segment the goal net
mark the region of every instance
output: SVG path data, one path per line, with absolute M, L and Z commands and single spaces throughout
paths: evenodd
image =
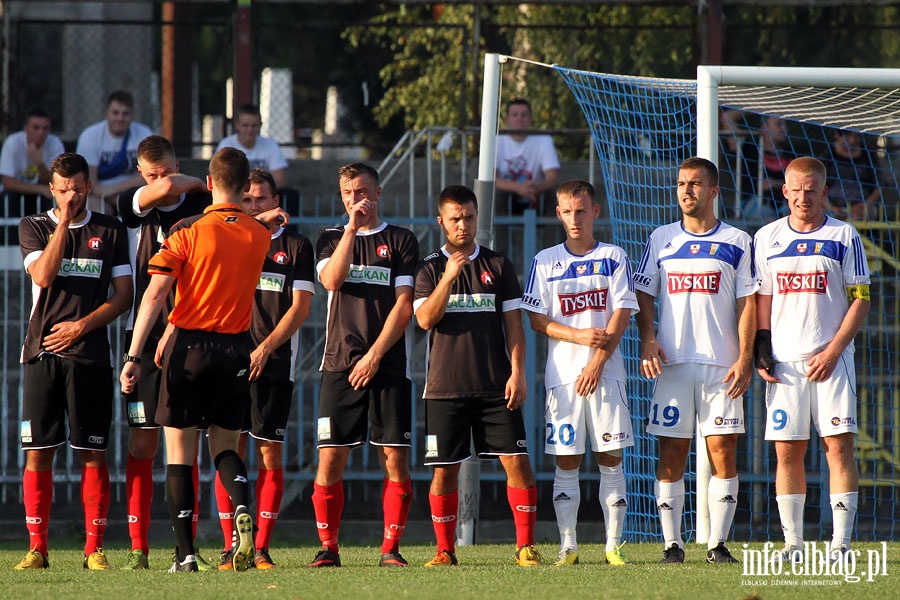
M 829 171 L 830 214 L 852 221 L 863 237 L 872 276 L 872 310 L 856 341 L 856 363 L 859 401 L 857 455 L 860 477 L 857 539 L 894 539 L 900 501 L 900 415 L 897 362 L 900 347 L 900 261 L 900 219 L 897 168 L 900 164 L 900 83 L 896 71 L 855 70 L 856 74 L 836 70 L 814 69 L 792 74 L 779 69 L 745 68 L 743 79 L 714 73 L 712 81 L 657 79 L 611 75 L 554 67 L 566 82 L 584 112 L 600 162 L 613 239 L 636 262 L 652 229 L 680 218 L 675 192 L 678 165 L 684 158 L 699 154 L 716 161 L 721 171 L 719 217 L 753 235 L 760 226 L 788 212 L 780 193 L 783 168 L 794 155 L 820 156 Z M 763 382 L 757 377 L 745 399 L 747 433 L 739 438 L 738 469 L 741 484 L 734 533 L 735 539 L 781 540 L 774 486 L 776 462 L 773 445 L 764 441 L 765 406 Z M 631 376 L 628 388 L 637 440 L 634 449 L 625 454 L 630 498 L 626 528 L 629 539 L 642 542 L 661 539 L 653 488 L 657 452 L 655 440 L 644 433 L 652 385 L 637 376 L 639 349 L 636 329 L 632 325 L 622 343 Z M 821 539 L 831 532 L 828 470 L 820 440 L 813 434 L 806 457 L 808 488 L 805 513 L 806 539 Z M 695 536 L 703 510 L 696 500 L 697 486 L 702 493 L 704 476 L 696 477 L 696 457 L 692 452 L 686 477 L 685 536 Z M 867 80 L 857 72 L 870 72 Z

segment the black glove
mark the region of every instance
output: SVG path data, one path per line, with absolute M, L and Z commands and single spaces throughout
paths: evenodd
M 754 354 L 755 366 L 760 369 L 764 369 L 769 375 L 774 376 L 775 365 L 777 364 L 774 358 L 772 349 L 771 330 L 766 329 L 762 329 L 757 331 L 754 344 Z

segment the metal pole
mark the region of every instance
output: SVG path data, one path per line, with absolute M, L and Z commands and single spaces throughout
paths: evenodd
M 500 79 L 500 65 L 506 58 L 494 53 L 485 55 L 484 80 L 481 120 L 479 165 L 478 174 L 474 188 L 479 205 L 476 240 L 480 245 L 491 248 L 493 244 L 493 227 L 496 138 L 498 127 L 498 114 Z M 462 463 L 459 476 L 459 511 L 457 533 L 457 544 L 462 545 L 470 545 L 475 543 L 480 501 L 480 467 L 478 459 L 474 457 Z

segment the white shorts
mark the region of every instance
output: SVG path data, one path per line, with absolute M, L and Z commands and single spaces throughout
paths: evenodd
M 779 363 L 775 366 L 775 375 L 782 382 L 777 384 L 768 383 L 766 395 L 767 415 L 765 439 L 778 441 L 805 440 L 810 439 L 810 421 L 814 423 L 820 437 L 857 432 L 857 396 L 855 370 L 853 362 L 853 352 L 844 351 L 834 371 L 827 380 L 820 382 L 810 382 L 804 373 L 808 370 L 807 360 Z
M 581 455 L 586 453 L 586 439 L 590 439 L 591 448 L 595 452 L 608 452 L 632 446 L 634 442 L 630 411 L 623 382 L 602 377 L 595 392 L 587 396 L 581 396 L 576 393 L 576 383 L 564 384 L 548 390 L 545 411 L 545 453 L 552 455 Z
M 670 365 L 663 365 L 662 370 L 655 383 L 646 430 L 647 434 L 675 438 L 693 438 L 695 423 L 699 421 L 699 429 L 702 436 L 740 434 L 745 432 L 744 423 L 743 397 L 733 399 L 727 394 L 731 383 L 722 383 L 729 369 L 718 365 L 691 363 L 681 363 Z

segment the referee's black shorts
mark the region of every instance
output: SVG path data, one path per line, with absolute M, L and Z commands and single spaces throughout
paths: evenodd
M 155 420 L 160 425 L 177 428 L 217 426 L 230 430 L 240 430 L 249 400 L 249 360 L 251 341 L 249 333 L 229 334 L 180 329 L 176 329 L 166 345 L 163 360 L 163 377 Z

